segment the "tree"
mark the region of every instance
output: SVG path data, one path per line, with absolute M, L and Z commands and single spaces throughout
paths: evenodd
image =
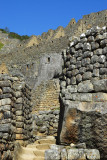
M 5 33 L 10 33 L 10 31 L 8 27 L 6 27 L 3 29 L 7 32 Z

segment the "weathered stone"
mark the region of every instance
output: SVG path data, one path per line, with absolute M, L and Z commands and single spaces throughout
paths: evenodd
M 0 95 L 0 99 L 11 98 L 12 98 L 12 95 L 8 93 L 6 94 L 4 94 Z
M 102 49 L 100 48 L 94 51 L 94 55 L 102 55 Z
M 6 98 L 1 100 L 0 99 L 0 104 L 3 105 L 11 105 L 11 99 L 10 98 Z
M 75 86 L 76 82 L 76 78 L 74 76 L 73 78 L 72 76 L 71 81 L 72 86 L 74 84 Z
M 79 69 L 79 73 L 82 74 L 86 71 L 86 68 L 84 67 L 82 67 Z
M 82 80 L 82 75 L 80 74 L 79 73 L 76 77 L 77 83 L 81 82 Z
M 82 78 L 84 79 L 82 80 L 87 80 L 91 79 L 92 75 L 92 73 L 90 72 L 86 72 L 84 73 Z
M 70 78 L 67 78 L 66 81 L 66 85 L 70 85 Z
M 23 99 L 21 97 L 16 99 L 16 103 L 21 104 L 23 103 Z
M 51 150 L 46 150 L 45 153 L 45 160 L 60 160 L 60 152 L 58 150 L 54 150 L 50 149 Z
M 97 80 L 93 82 L 93 86 L 95 91 L 97 92 L 102 91 L 107 91 L 107 79 L 102 79 L 104 80 Z
M 75 47 L 76 50 L 82 49 L 83 48 L 83 44 L 82 43 L 78 43 Z
M 102 55 L 100 56 L 99 57 L 99 63 L 104 63 L 106 60 L 106 56 Z
M 92 57 L 93 56 L 93 52 L 87 51 L 84 52 L 82 57 L 85 58 Z
M 47 127 L 46 126 L 42 126 L 41 128 L 40 126 L 39 132 L 41 133 L 45 133 L 47 129 Z
M 79 83 L 77 88 L 78 90 L 78 92 L 92 92 L 94 90 L 93 85 L 90 81 L 86 80 L 88 81 L 86 81 Z
M 99 44 L 97 42 L 95 43 L 96 42 L 91 42 L 91 46 L 92 50 L 94 50 L 98 48 L 99 48 Z
M 84 150 L 72 149 L 70 149 L 67 151 L 68 157 L 69 160 L 72 159 L 79 159 L 86 160 L 86 156 L 84 152 Z
M 94 40 L 94 36 L 89 36 L 88 38 L 88 42 L 93 42 Z
M 10 87 L 11 85 L 10 81 L 0 81 L 0 87 Z
M 67 86 L 68 92 L 73 93 L 77 92 L 77 85 L 69 85 L 71 86 Z
M 61 81 L 60 86 L 62 87 L 60 88 L 65 88 L 66 84 L 66 81 Z
M 66 149 L 62 149 L 61 152 L 61 160 L 67 160 L 68 158 L 67 157 L 67 153 Z
M 81 67 L 81 61 L 77 61 L 76 67 L 79 68 Z
M 83 51 L 90 51 L 91 50 L 91 46 L 90 43 L 84 43 L 83 47 Z
M 107 39 L 105 39 L 101 41 L 100 44 L 101 47 L 105 47 L 107 43 Z
M 92 94 L 90 93 L 75 93 L 77 94 L 72 94 L 71 96 L 72 98 L 71 99 L 75 101 L 84 101 L 89 102 L 87 101 L 92 101 Z
M 90 64 L 90 58 L 84 58 L 86 59 L 82 59 L 82 66 L 86 66 Z
M 10 132 L 11 126 L 11 124 L 7 124 L 9 123 L 5 124 L 0 124 L 0 132 L 6 132 L 6 133 Z
M 107 68 L 100 68 L 100 71 L 99 71 L 101 75 L 106 74 L 107 76 Z
M 78 69 L 74 69 L 74 71 L 73 69 L 71 73 L 72 75 L 73 76 L 74 76 L 78 74 L 79 72 L 79 70 Z
M 99 69 L 94 69 L 93 72 L 92 76 L 93 75 L 95 77 L 99 77 Z
M 88 66 L 87 64 L 86 71 L 91 71 L 92 73 L 93 69 L 93 65 L 91 64 L 89 64 Z
M 13 93 L 12 89 L 9 87 L 3 87 L 3 93 Z
M 99 92 L 101 93 L 94 93 L 92 94 L 93 98 L 93 101 L 98 102 L 100 102 L 107 101 L 107 93 L 103 93 Z
M 107 47 L 104 47 L 102 51 L 102 53 L 106 55 L 107 53 Z
M 86 157 L 90 160 L 100 160 L 100 154 L 98 150 L 94 149 L 88 149 L 90 150 L 86 149 L 85 151 L 86 153 Z
M 99 57 L 97 55 L 93 55 L 91 59 L 91 63 L 93 63 L 91 64 L 99 62 Z

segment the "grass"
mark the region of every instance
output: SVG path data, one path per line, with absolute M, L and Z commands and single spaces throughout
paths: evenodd
M 4 45 L 1 41 L 0 44 L 0 51 Z

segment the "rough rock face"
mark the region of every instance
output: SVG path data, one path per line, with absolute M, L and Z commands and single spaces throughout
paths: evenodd
M 88 148 L 98 148 L 101 154 L 101 159 L 107 159 L 107 154 L 106 156 L 107 150 L 107 111 L 107 28 L 105 27 L 101 28 L 97 27 L 93 27 L 84 34 L 81 35 L 80 38 L 76 38 L 74 41 L 70 42 L 70 46 L 67 50 L 63 52 L 64 65 L 63 66 L 63 72 L 60 83 L 61 89 L 60 100 L 61 98 L 61 109 L 60 122 L 62 117 L 63 119 L 62 125 L 59 129 L 60 137 L 60 143 L 70 143 L 85 142 Z

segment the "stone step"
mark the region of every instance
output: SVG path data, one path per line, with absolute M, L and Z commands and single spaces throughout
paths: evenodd
M 38 149 L 43 150 L 50 149 L 50 144 L 31 144 L 26 146 L 28 147 L 26 148 L 31 149 L 35 149 L 33 150 Z
M 36 148 L 40 150 L 45 150 L 50 149 L 50 144 L 38 144 L 37 143 Z
M 34 142 L 36 144 L 56 144 L 56 140 L 54 139 L 41 139 Z
M 35 153 L 34 154 L 37 158 L 39 156 L 40 158 L 40 156 L 44 157 L 45 153 L 45 150 L 37 150 L 33 152 Z

